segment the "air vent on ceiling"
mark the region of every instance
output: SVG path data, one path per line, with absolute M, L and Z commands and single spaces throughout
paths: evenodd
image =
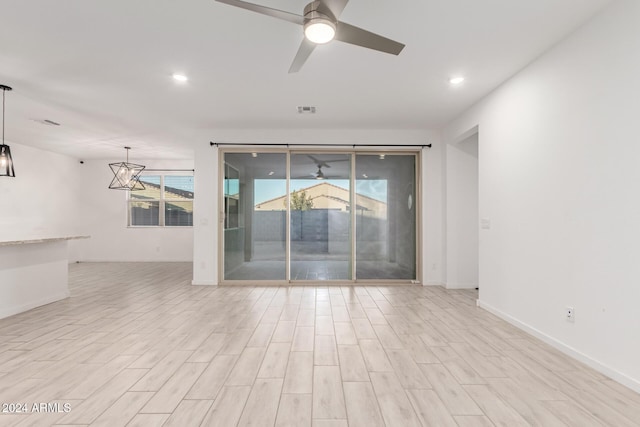
M 316 112 L 316 107 L 314 106 L 298 106 L 297 109 L 299 114 L 315 114 Z

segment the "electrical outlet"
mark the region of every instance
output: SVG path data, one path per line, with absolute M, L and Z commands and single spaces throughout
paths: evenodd
M 575 309 L 572 307 L 566 307 L 565 312 L 566 317 L 567 321 L 572 322 L 576 321 L 575 320 Z

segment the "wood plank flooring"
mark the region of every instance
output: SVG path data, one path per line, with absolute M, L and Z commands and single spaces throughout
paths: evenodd
M 0 403 L 26 405 L 27 413 L 0 413 L 0 426 L 47 426 L 51 425 L 132 426 L 402 426 L 640 426 L 640 396 L 475 306 L 476 291 L 410 286 L 205 287 L 191 285 L 191 263 L 86 263 L 70 265 L 71 298 L 0 321 Z

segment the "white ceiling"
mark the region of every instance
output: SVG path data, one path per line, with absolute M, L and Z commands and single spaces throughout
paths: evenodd
M 473 104 L 596 13 L 611 0 L 350 0 L 340 20 L 407 44 L 398 57 L 337 42 L 318 47 L 298 74 L 286 73 L 303 36 L 299 26 L 209 0 L 121 0 L 99 1 L 75 0 L 0 0 L 2 15 L 0 30 L 0 83 L 13 86 L 14 92 L 7 93 L 6 140 L 85 158 L 123 157 L 125 144 L 133 147 L 132 158 L 190 158 L 193 139 L 215 139 L 215 129 L 436 129 Z M 267 6 L 301 14 L 306 0 L 251 0 Z M 468 79 L 461 88 L 452 88 L 447 84 L 450 75 L 463 74 Z M 316 105 L 316 115 L 298 115 L 297 105 Z M 175 84 L 170 75 L 181 71 L 191 78 L 187 84 Z M 33 120 L 49 119 L 63 124 L 59 127 L 46 126 Z

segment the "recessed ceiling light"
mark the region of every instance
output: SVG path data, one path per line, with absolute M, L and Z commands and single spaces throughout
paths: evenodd
M 461 84 L 465 81 L 465 78 L 461 76 L 456 76 L 451 78 L 450 77 L 449 83 L 454 86 L 457 86 Z
M 383 160 L 384 158 L 385 160 L 385 154 L 379 154 L 379 159 Z
M 366 179 L 368 178 L 368 175 L 366 174 L 362 174 L 362 177 Z
M 253 158 L 257 158 L 258 157 L 258 153 L 256 152 L 252 152 L 251 154 Z
M 267 174 L 270 176 L 274 175 L 274 171 L 271 171 Z
M 177 73 L 174 73 L 172 76 L 175 81 L 180 82 L 186 82 L 188 81 L 188 77 L 186 75 Z

